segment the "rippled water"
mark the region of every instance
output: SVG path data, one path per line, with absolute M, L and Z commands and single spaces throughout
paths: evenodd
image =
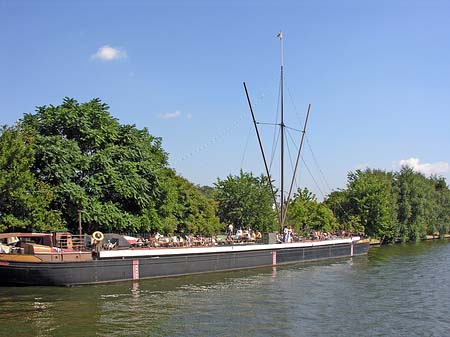
M 0 336 L 325 336 L 450 336 L 450 243 L 438 241 L 376 248 L 371 248 L 368 256 L 351 258 L 322 263 L 294 265 L 283 267 L 155 280 L 69 288 L 47 287 L 0 287 Z

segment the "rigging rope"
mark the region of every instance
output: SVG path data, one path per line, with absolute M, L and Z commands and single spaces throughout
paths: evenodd
M 317 159 L 313 151 L 308 137 L 306 135 L 306 141 L 309 149 L 311 153 L 316 166 L 319 171 L 322 181 L 330 193 L 331 193 L 332 190 L 326 179 L 324 174 L 318 163 Z
M 277 148 L 277 146 L 273 146 L 271 154 L 271 158 L 269 166 L 269 171 L 272 167 L 272 165 L 275 157 L 275 153 Z M 278 145 L 278 142 L 280 138 L 281 130 L 280 128 L 274 128 L 278 130 L 276 141 L 276 145 Z
M 292 171 L 294 171 L 294 163 L 292 159 L 289 143 L 287 140 L 289 139 L 286 139 L 287 151 L 288 149 L 288 155 L 291 166 Z M 296 146 L 295 141 L 294 143 L 293 138 L 290 133 L 289 130 L 286 130 L 286 132 L 291 139 L 291 140 L 294 145 L 294 147 Z M 296 177 L 294 177 L 295 186 L 297 187 L 298 185 L 296 179 Z M 287 196 L 289 196 L 287 191 L 285 191 Z
M 249 126 L 249 129 L 246 142 L 245 144 L 243 153 L 240 166 L 241 170 L 243 168 L 243 164 L 247 149 L 248 145 L 252 130 L 252 128 L 253 127 Z
M 239 127 L 241 122 L 243 118 L 247 116 L 247 114 L 242 113 L 236 121 L 230 126 L 226 128 L 221 129 L 217 130 L 219 131 L 217 136 L 212 137 L 209 141 L 203 144 L 179 159 L 179 160 L 173 162 L 173 166 L 175 167 L 178 163 L 182 162 L 199 153 L 207 148 L 211 145 L 216 143 L 232 132 Z
M 323 181 L 327 187 L 329 191 L 329 195 L 330 194 L 333 192 L 321 169 L 315 156 L 309 141 L 308 137 L 306 137 L 307 143 L 314 160 L 317 167 L 322 177 Z M 336 200 L 337 206 L 342 210 L 344 214 L 347 219 L 350 219 L 350 215 L 348 214 L 346 210 L 339 201 L 340 200 Z M 333 212 L 336 217 L 335 211 L 333 211 Z
M 301 158 L 301 159 L 305 166 L 313 181 L 316 186 L 316 187 L 322 196 L 323 199 L 325 199 L 325 197 L 322 191 L 313 174 L 312 173 L 302 155 Z M 295 146 L 297 146 L 296 145 L 290 132 L 288 132 L 288 134 Z M 296 185 L 297 190 L 298 188 L 298 183 L 295 179 Z M 298 149 L 297 150 L 298 152 Z M 291 160 L 292 162 L 292 159 Z

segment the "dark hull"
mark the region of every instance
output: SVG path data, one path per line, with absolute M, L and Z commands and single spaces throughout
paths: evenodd
M 69 262 L 49 263 L 19 262 L 11 261 L 7 263 L 0 261 L 0 283 L 31 285 L 51 285 L 66 286 L 84 284 L 89 284 L 184 275 L 202 273 L 261 267 L 292 263 L 354 256 L 367 254 L 369 247 L 369 242 L 346 243 L 292 248 L 286 246 L 273 249 L 253 249 L 245 251 L 183 254 L 112 258 L 99 259 L 85 262 Z

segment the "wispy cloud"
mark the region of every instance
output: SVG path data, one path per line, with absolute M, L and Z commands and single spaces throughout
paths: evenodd
M 439 174 L 449 172 L 450 168 L 449 163 L 445 162 L 425 163 L 421 163 L 419 159 L 411 157 L 412 158 L 401 160 L 395 164 L 398 166 L 407 166 L 418 172 L 422 173 L 426 175 Z
M 160 115 L 161 118 L 164 119 L 173 119 L 178 118 L 181 114 L 181 112 L 180 111 L 176 111 L 172 113 L 168 113 Z
M 124 50 L 119 48 L 115 48 L 108 45 L 104 45 L 98 49 L 96 53 L 92 55 L 92 59 L 97 59 L 105 61 L 111 61 L 113 60 L 127 58 L 127 52 Z
M 189 120 L 193 119 L 192 118 L 192 114 L 189 114 L 185 117 Z

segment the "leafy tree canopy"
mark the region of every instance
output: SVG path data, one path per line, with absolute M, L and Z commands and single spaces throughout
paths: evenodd
M 243 227 L 241 228 L 250 227 L 255 230 L 266 231 L 271 231 L 278 230 L 276 222 L 276 213 L 272 206 L 272 198 L 270 186 L 267 183 L 267 179 L 263 176 L 259 177 L 255 177 L 250 173 L 245 173 L 241 170 L 238 176 L 229 175 L 226 179 L 222 180 L 218 179 L 216 185 L 216 198 L 218 205 L 218 216 L 223 223 L 232 223 L 236 228 Z
M 134 125 L 122 125 L 109 114 L 107 105 L 96 99 L 80 104 L 75 99 L 65 98 L 60 106 L 44 106 L 37 108 L 36 114 L 25 114 L 23 121 L 23 126 L 34 135 L 33 150 L 36 159 L 32 163 L 32 170 L 37 180 L 51 187 L 55 196 L 51 202 L 51 207 L 61 212 L 63 221 L 70 229 L 75 230 L 77 225 L 77 210 L 82 209 L 83 229 L 88 232 L 96 230 L 138 232 L 159 230 L 167 233 L 172 232 L 187 219 L 180 218 L 179 207 L 175 202 L 180 199 L 179 188 L 188 188 L 188 183 L 181 186 L 173 170 L 169 168 L 167 155 L 161 145 L 161 139 L 150 135 L 147 129 L 138 130 Z M 218 222 L 210 208 L 206 207 L 197 209 L 197 216 Z M 204 203 L 203 199 L 197 203 Z M 203 214 L 204 210 L 210 213 Z
M 325 203 L 318 203 L 316 196 L 310 192 L 307 188 L 302 189 L 298 189 L 294 197 L 290 202 L 288 210 L 287 225 L 290 226 L 297 232 L 309 234 L 310 230 L 319 230 L 329 232 L 333 232 L 338 228 L 338 224 L 332 212 Z
M 450 191 L 444 178 L 432 176 L 428 178 L 408 167 L 402 167 L 400 171 L 392 173 L 379 170 L 372 170 L 358 171 L 349 173 L 347 189 L 331 193 L 326 202 L 337 217 L 339 222 L 343 223 L 346 228 L 354 228 L 362 226 L 368 235 L 384 239 L 386 241 L 414 241 L 422 238 L 427 234 L 438 234 L 442 236 L 448 233 L 450 226 Z
M 361 224 L 365 229 L 367 235 L 379 237 L 392 237 L 395 212 L 393 201 L 392 184 L 392 175 L 382 170 L 372 170 L 368 169 L 364 171 L 358 170 L 355 172 L 350 172 L 348 176 L 348 193 L 349 203 L 348 203 L 350 214 L 357 217 L 361 222 Z M 354 216 L 352 220 L 357 220 Z
M 64 222 L 62 221 L 60 212 L 56 210 L 51 210 L 49 206 L 54 199 L 54 195 L 49 185 L 44 182 L 37 181 L 31 171 L 34 159 L 34 152 L 31 145 L 34 140 L 33 136 L 26 132 L 18 125 L 14 127 L 2 127 L 0 137 L 0 232 L 7 231 L 46 231 L 53 228 L 60 229 L 64 228 Z
M 432 234 L 436 231 L 440 231 L 439 227 L 445 227 L 449 225 L 445 216 L 446 212 L 445 201 L 441 205 L 441 201 L 445 200 L 445 195 L 443 186 L 445 181 L 434 178 L 426 178 L 423 174 L 415 172 L 410 167 L 403 167 L 399 172 L 395 174 L 395 188 L 398 195 L 398 238 L 403 241 L 409 240 L 414 241 L 425 236 L 427 233 Z

